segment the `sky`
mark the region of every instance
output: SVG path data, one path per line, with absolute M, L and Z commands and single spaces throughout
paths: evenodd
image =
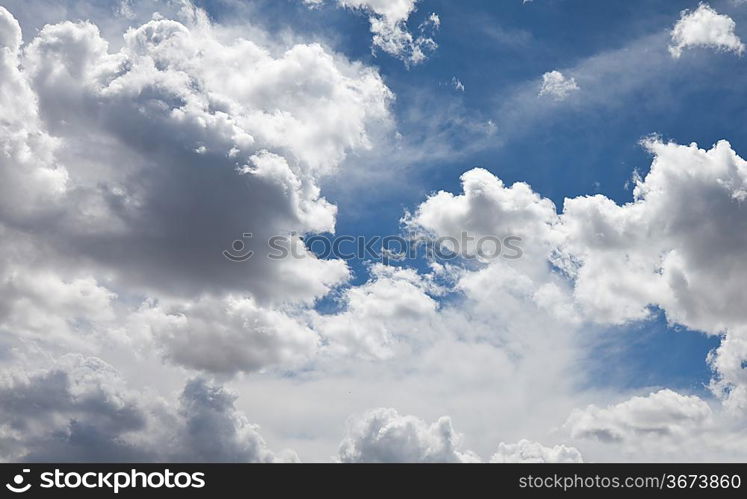
M 747 279 L 747 178 L 745 115 L 747 2 L 526 0 L 448 2 L 440 0 L 18 0 L 0 0 L 0 408 L 1 461 L 465 462 L 744 461 L 747 439 L 747 309 L 742 285 Z M 405 258 L 324 253 L 323 246 L 345 237 L 367 242 L 386 236 L 406 238 L 415 253 Z M 272 259 L 269 242 L 294 243 L 298 254 Z M 459 243 L 452 257 L 423 250 L 448 238 Z M 498 240 L 503 251 L 486 256 L 480 243 Z M 518 240 L 519 257 L 511 258 L 506 238 Z

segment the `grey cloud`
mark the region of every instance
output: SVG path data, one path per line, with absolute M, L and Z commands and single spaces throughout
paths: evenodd
M 261 299 L 276 296 L 280 288 L 285 300 L 316 298 L 348 275 L 343 263 L 313 260 L 274 262 L 256 259 L 239 267 L 224 259 L 220 253 L 245 232 L 255 233 L 248 246 L 259 254 L 268 237 L 277 233 L 333 230 L 335 209 L 320 196 L 316 181 L 320 172 L 332 170 L 350 148 L 366 147 L 366 127 L 387 118 L 388 91 L 376 73 L 342 62 L 316 45 L 293 47 L 277 61 L 247 40 L 226 47 L 213 39 L 206 20 L 189 28 L 175 21 L 154 21 L 127 34 L 125 48 L 111 55 L 94 25 L 67 23 L 45 27 L 26 50 L 25 65 L 39 99 L 41 116 L 61 143 L 57 156 L 71 169 L 67 198 L 56 223 L 47 226 L 48 236 L 67 255 L 87 255 L 142 288 L 180 292 L 250 290 Z M 265 73 L 260 80 L 253 72 L 221 74 L 219 68 L 228 68 L 232 57 L 243 65 L 255 63 Z M 325 105 L 332 98 L 348 121 L 346 128 L 325 124 L 325 114 L 338 112 Z M 205 60 L 199 64 L 185 62 L 202 56 Z
M 97 359 L 68 356 L 62 360 L 62 364 L 47 371 L 35 372 L 24 375 L 15 374 L 15 379 L 4 379 L 0 391 L 0 440 L 4 441 L 2 456 L 3 460 L 48 461 L 124 461 L 137 458 L 147 459 L 152 456 L 126 442 L 126 434 L 145 429 L 146 418 L 134 399 L 130 399 L 118 388 L 119 381 L 110 366 Z
M 286 368 L 303 363 L 316 353 L 320 340 L 319 335 L 300 322 L 279 311 L 260 307 L 252 300 L 232 297 L 225 300 L 203 299 L 193 303 L 171 306 L 157 305 L 148 310 L 142 309 L 144 322 L 164 349 L 166 357 L 181 365 L 214 373 L 230 374 L 242 371 L 255 371 L 268 366 L 281 365 Z
M 7 461 L 92 461 L 271 462 L 298 459 L 293 452 L 288 451 L 277 456 L 268 449 L 257 428 L 234 406 L 235 396 L 220 386 L 199 378 L 188 381 L 176 405 L 170 404 L 146 392 L 137 392 L 128 388 L 117 371 L 100 359 L 75 355 L 68 355 L 59 359 L 51 369 L 5 374 L 0 380 L 0 440 L 2 444 L 0 458 Z
M 156 345 L 169 360 L 197 369 L 225 373 L 248 371 L 305 358 L 314 353 L 319 338 L 287 311 L 309 304 L 349 278 L 348 266 L 341 260 L 298 259 L 268 260 L 266 239 L 277 234 L 334 231 L 336 208 L 320 196 L 319 180 L 336 170 L 350 152 L 372 148 L 371 136 L 392 126 L 388 107 L 393 96 L 374 69 L 352 62 L 316 44 L 296 44 L 279 51 L 210 23 L 205 13 L 185 2 L 175 21 L 159 17 L 128 30 L 120 43 L 109 43 L 92 22 L 65 22 L 47 25 L 22 45 L 20 25 L 6 9 L 0 11 L 0 41 L 6 46 L 0 54 L 0 101 L 7 112 L 0 127 L 0 144 L 7 153 L 0 160 L 0 233 L 4 234 L 0 272 L 0 327 L 12 334 L 69 345 L 96 337 L 90 348 L 123 335 L 143 349 Z M 257 256 L 239 265 L 226 259 L 222 253 L 246 232 L 254 235 L 245 244 Z M 228 310 L 238 302 L 240 310 L 224 319 L 208 309 Z
M 257 431 L 256 427 L 250 424 L 243 415 L 237 412 L 234 406 L 235 396 L 227 392 L 222 387 L 211 385 L 203 379 L 194 379 L 186 384 L 180 399 L 180 411 L 185 421 L 181 459 L 199 462 L 274 462 L 280 459 L 267 449 L 264 441 Z M 286 454 L 285 459 L 298 460 L 294 453 Z

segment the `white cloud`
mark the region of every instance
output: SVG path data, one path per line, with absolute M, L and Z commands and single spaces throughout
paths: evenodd
M 369 19 L 373 36 L 373 46 L 404 61 L 406 65 L 415 65 L 421 63 L 427 59 L 429 53 L 437 49 L 437 44 L 433 38 L 433 34 L 440 26 L 440 19 L 437 14 L 433 13 L 418 27 L 418 33 L 414 34 L 409 30 L 406 24 L 410 16 L 416 9 L 417 0 L 337 0 L 338 4 L 343 7 L 361 10 L 369 14 Z M 325 0 L 302 0 L 311 7 L 319 6 Z
M 233 297 L 229 296 L 222 299 L 203 298 L 197 301 L 177 302 L 162 300 L 158 303 L 144 303 L 132 317 L 128 327 L 134 332 L 140 325 L 168 359 L 180 365 L 213 373 L 227 374 L 256 371 L 270 366 L 281 365 L 287 368 L 302 364 L 315 354 L 319 346 L 319 336 L 303 324 L 280 311 L 261 307 L 251 298 Z
M 549 270 L 548 259 L 560 243 L 562 235 L 557 229 L 559 220 L 554 203 L 534 192 L 528 184 L 521 182 L 509 186 L 483 168 L 475 168 L 461 175 L 463 194 L 456 195 L 442 191 L 430 196 L 407 221 L 412 230 L 422 229 L 437 236 L 465 240 L 461 252 L 486 264 L 459 275 L 456 288 L 465 293 L 477 307 L 485 307 L 484 313 L 503 327 L 511 328 L 511 315 L 517 318 L 516 323 L 526 325 L 518 316 L 532 321 L 547 314 L 569 326 L 577 320 L 566 284 Z M 500 242 L 500 256 L 496 258 L 480 258 L 480 251 L 489 255 L 496 253 L 492 248 L 477 247 L 478 241 L 487 237 L 497 237 Z M 520 251 L 509 248 L 507 237 L 517 238 L 513 243 Z M 502 310 L 490 306 L 497 300 L 503 303 Z M 524 314 L 530 309 L 529 318 Z
M 700 398 L 693 396 L 684 396 L 670 390 L 662 390 L 645 397 L 636 397 L 607 408 L 589 407 L 583 410 L 574 411 L 566 423 L 573 438 L 586 438 L 591 437 L 606 441 L 636 440 L 641 437 L 670 436 L 675 437 L 684 437 L 687 433 L 696 431 L 705 425 L 711 424 L 713 415 L 710 407 Z
M 747 440 L 742 417 L 733 418 L 718 408 L 712 408 L 705 400 L 693 395 L 684 395 L 667 389 L 663 389 L 645 396 L 636 396 L 622 402 L 602 408 L 593 405 L 572 412 L 564 427 L 579 445 L 594 453 L 615 461 L 623 459 L 634 461 L 743 461 L 743 449 Z M 613 453 L 608 453 L 611 446 Z
M 699 149 L 696 144 L 685 146 L 650 139 L 644 144 L 655 155 L 650 172 L 635 185 L 633 202 L 621 206 L 602 196 L 582 197 L 566 200 L 562 217 L 566 254 L 581 264 L 568 267 L 576 282 L 575 297 L 597 321 L 616 323 L 647 317 L 649 304 L 664 308 L 669 321 L 715 334 L 744 323 L 747 316 L 736 298 L 747 269 L 740 256 L 747 245 L 744 210 L 747 185 L 747 163 L 735 153 L 728 142 L 721 141 L 709 150 Z
M 650 139 L 644 144 L 655 157 L 648 175 L 636 181 L 633 202 L 621 205 L 601 195 L 567 198 L 559 218 L 552 203 L 536 195 L 529 186 L 521 183 L 508 187 L 484 169 L 476 169 L 462 175 L 464 194 L 436 193 L 420 206 L 411 222 L 438 234 L 456 237 L 464 230 L 476 237 L 487 234 L 517 234 L 523 238 L 524 257 L 513 263 L 498 259 L 479 269 L 461 274 L 456 285 L 484 316 L 510 331 L 510 324 L 522 324 L 524 336 L 545 324 L 562 322 L 572 330 L 584 323 L 621 325 L 651 317 L 651 307 L 662 308 L 669 322 L 713 334 L 726 334 L 723 345 L 709 357 L 716 372 L 712 387 L 728 409 L 740 411 L 747 407 L 743 363 L 747 358 L 743 347 L 745 310 L 739 297 L 747 273 L 743 253 L 747 246 L 744 208 L 747 189 L 747 164 L 724 140 L 707 150 Z M 550 261 L 570 279 L 569 283 L 547 268 Z M 498 302 L 502 304 L 501 311 L 489 304 Z M 536 325 L 532 319 L 541 317 Z
M 76 277 L 68 280 L 58 274 L 48 270 L 37 270 L 25 266 L 0 269 L 0 293 L 3 297 L 2 314 L 0 318 L 0 328 L 11 331 L 20 336 L 43 338 L 51 342 L 58 341 L 83 342 L 87 331 L 114 319 L 112 303 L 117 297 L 112 291 L 102 286 L 92 277 Z
M 391 409 L 380 408 L 370 411 L 360 417 L 350 420 L 346 436 L 340 445 L 339 460 L 347 463 L 362 462 L 385 463 L 415 463 L 476 462 L 480 460 L 473 452 L 460 450 L 460 435 L 455 432 L 449 417 L 443 417 L 431 424 L 413 416 L 404 416 Z
M 539 96 L 549 96 L 559 101 L 564 100 L 579 89 L 578 85 L 573 77 L 567 77 L 559 71 L 554 70 L 543 74 L 543 81 L 539 92 Z
M 401 415 L 394 409 L 378 408 L 348 420 L 348 429 L 339 449 L 338 460 L 345 463 L 365 462 L 384 463 L 474 463 L 482 461 L 475 452 L 462 449 L 462 436 L 455 432 L 450 417 L 442 417 L 432 424 L 414 416 Z M 541 444 L 523 439 L 515 444 L 500 443 L 490 462 L 499 463 L 582 462 L 581 455 L 577 449 L 561 445 L 546 447 Z
M 563 445 L 558 445 L 551 447 L 546 447 L 539 443 L 526 440 L 522 440 L 515 444 L 507 444 L 503 443 L 499 444 L 498 450 L 491 458 L 490 462 L 495 463 L 579 463 L 583 462 L 582 456 L 576 448 Z
M 17 21 L 4 7 L 0 6 L 0 106 L 3 110 L 3 119 L 0 123 L 0 213 L 10 218 L 40 216 L 63 197 L 69 186 L 68 171 L 55 161 L 54 153 L 59 143 L 47 133 L 40 121 L 35 95 L 20 68 L 20 52 L 22 41 L 21 28 Z
M 711 390 L 724 401 L 725 407 L 739 417 L 747 412 L 747 332 L 744 327 L 737 327 L 730 330 L 728 334 L 722 338 L 720 346 L 709 354 L 709 364 L 716 374 L 710 385 Z
M 389 358 L 407 348 L 408 344 L 424 341 L 431 336 L 437 318 L 437 303 L 428 293 L 429 283 L 413 270 L 376 265 L 371 269 L 373 277 L 368 283 L 347 289 L 343 297 L 345 311 L 330 315 L 315 315 L 314 327 L 329 343 L 326 352 L 335 355 L 349 356 L 353 355 L 371 359 Z
M 511 324 L 521 324 L 525 340 L 528 331 L 542 330 L 542 324 L 563 322 L 566 328 L 576 329 L 580 323 L 621 325 L 651 317 L 651 306 L 663 309 L 669 322 L 713 334 L 727 333 L 722 346 L 711 355 L 710 362 L 716 371 L 712 387 L 729 409 L 742 410 L 747 407 L 743 363 L 747 358 L 743 348 L 745 312 L 739 297 L 747 272 L 742 255 L 747 244 L 744 209 L 747 180 L 747 163 L 723 140 L 708 151 L 694 145 L 682 146 L 653 139 L 644 144 L 655 155 L 650 172 L 636 183 L 633 202 L 621 205 L 601 195 L 566 199 L 562 214 L 558 217 L 552 203 L 536 195 L 528 185 L 519 183 L 508 188 L 486 170 L 476 169 L 463 175 L 464 195 L 457 196 L 443 192 L 431 196 L 417 211 L 411 222 L 437 234 L 458 237 L 462 230 L 473 236 L 515 234 L 523 237 L 524 256 L 516 262 L 492 261 L 486 267 L 461 274 L 455 288 L 461 290 L 481 313 L 513 338 Z M 546 266 L 550 260 L 570 278 L 571 286 Z M 501 302 L 500 311 L 489 304 Z
M 685 10 L 671 32 L 671 43 L 669 50 L 673 58 L 679 58 L 682 54 L 683 50 L 690 47 L 710 47 L 720 50 L 733 52 L 741 55 L 745 51 L 745 46 L 735 32 L 736 24 L 729 16 L 718 13 L 706 3 L 702 3 L 693 11 Z
M 463 92 L 465 91 L 465 87 L 461 80 L 453 76 L 451 82 L 455 90 Z

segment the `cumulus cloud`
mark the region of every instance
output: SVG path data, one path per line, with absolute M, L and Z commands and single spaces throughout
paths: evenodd
M 6 264 L 0 266 L 0 292 L 4 298 L 0 310 L 0 331 L 7 331 L 20 341 L 31 341 L 59 353 L 69 349 L 98 355 L 110 348 L 124 348 L 137 355 L 158 354 L 172 363 L 198 370 L 224 374 L 255 371 L 278 365 L 293 366 L 302 364 L 315 354 L 321 338 L 290 310 L 260 305 L 254 297 L 235 294 L 188 299 L 165 296 L 149 297 L 141 301 L 127 299 L 126 290 L 117 294 L 109 287 L 111 283 L 100 281 L 78 269 L 53 268 L 44 260 L 46 256 L 16 232 L 0 229 L 0 234 L 14 241 L 15 245 L 5 245 L 0 252 Z
M 396 410 L 383 408 L 373 410 L 357 418 L 351 420 L 345 437 L 340 445 L 338 458 L 341 462 L 352 463 L 359 462 L 390 463 L 475 462 L 480 459 L 472 452 L 460 450 L 460 435 L 454 431 L 450 418 L 444 417 L 431 424 L 413 416 L 400 415 Z
M 75 461 L 96 460 L 111 461 L 150 457 L 126 440 L 129 434 L 144 430 L 147 423 L 138 401 L 123 389 L 123 382 L 111 366 L 97 359 L 69 356 L 60 360 L 57 366 L 44 371 L 26 373 L 16 369 L 11 373 L 3 373 L 0 396 L 4 402 L 0 411 L 0 437 L 3 460 L 12 461 L 22 460 Z
M 502 328 L 512 329 L 512 322 L 525 331 L 534 331 L 535 321 L 549 320 L 570 326 L 578 320 L 578 314 L 568 292 L 567 283 L 551 272 L 548 266 L 548 258 L 560 244 L 562 235 L 557 229 L 559 221 L 555 206 L 551 201 L 536 194 L 528 184 L 521 182 L 508 186 L 485 169 L 475 168 L 461 175 L 463 193 L 456 195 L 443 191 L 433 194 L 405 221 L 412 230 L 423 230 L 441 237 L 448 237 L 465 242 L 460 249 L 465 256 L 475 259 L 482 264 L 465 272 L 458 272 L 455 288 L 464 293 L 481 313 L 480 317 L 488 317 Z M 499 250 L 491 248 L 489 252 L 492 258 L 480 258 L 487 250 L 476 246 L 487 237 L 498 238 L 498 244 L 493 243 Z M 504 243 L 512 237 L 514 249 Z M 496 300 L 504 305 L 500 308 L 491 306 Z
M 562 228 L 565 234 L 565 252 L 577 262 L 567 268 L 576 281 L 576 299 L 598 320 L 615 323 L 648 317 L 650 304 L 664 309 L 670 321 L 715 334 L 744 323 L 747 318 L 739 302 L 739 288 L 747 269 L 741 256 L 747 242 L 744 236 L 747 164 L 726 141 L 721 141 L 709 150 L 699 149 L 696 144 L 684 146 L 653 139 L 644 143 L 654 158 L 649 174 L 636 182 L 633 202 L 621 206 L 600 195 L 565 200 Z
M 277 456 L 267 448 L 265 441 L 258 432 L 258 427 L 251 424 L 243 414 L 236 410 L 234 405 L 236 396 L 222 387 L 214 385 L 201 378 L 188 381 L 180 397 L 179 413 L 183 421 L 182 434 L 175 439 L 180 444 L 176 451 L 182 460 L 198 462 L 278 462 L 297 461 L 298 457 L 291 451 L 286 451 Z
M 433 34 L 440 26 L 440 19 L 437 14 L 432 13 L 419 25 L 415 34 L 408 29 L 407 22 L 412 13 L 416 10 L 417 0 L 336 0 L 340 6 L 363 11 L 368 14 L 373 36 L 373 47 L 381 50 L 404 61 L 406 65 L 416 65 L 426 60 L 429 54 L 437 48 L 437 44 L 433 38 Z M 325 0 L 304 0 L 304 3 L 313 7 L 322 4 Z
M 372 359 L 385 359 L 403 351 L 410 344 L 423 341 L 430 336 L 437 320 L 437 302 L 429 294 L 430 283 L 412 270 L 389 267 L 378 264 L 372 268 L 372 278 L 368 283 L 347 289 L 342 299 L 345 309 L 337 314 L 315 315 L 314 326 L 328 342 L 327 352 L 334 355 L 348 356 L 352 355 Z
M 7 9 L 0 5 L 0 104 L 3 110 L 3 119 L 0 123 L 0 214 L 13 219 L 43 216 L 48 210 L 46 206 L 54 205 L 67 192 L 69 178 L 66 168 L 55 160 L 54 153 L 59 142 L 47 133 L 41 121 L 35 95 L 20 67 L 21 62 L 20 55 L 22 36 L 20 25 Z
M 651 317 L 653 306 L 663 310 L 669 322 L 713 334 L 726 334 L 727 341 L 709 357 L 716 374 L 713 387 L 729 407 L 744 407 L 744 376 L 742 371 L 745 312 L 740 295 L 747 271 L 742 256 L 747 245 L 744 208 L 747 163 L 723 140 L 707 151 L 694 145 L 682 146 L 653 138 L 643 143 L 654 156 L 649 174 L 636 180 L 633 202 L 621 205 L 601 195 L 566 199 L 560 216 L 552 203 L 534 193 L 528 185 L 519 183 L 508 187 L 486 170 L 476 169 L 462 175 L 464 194 L 437 193 L 422 204 L 410 222 L 439 234 L 457 237 L 463 229 L 476 237 L 487 234 L 515 234 L 522 237 L 524 256 L 514 263 L 499 259 L 461 275 L 456 286 L 477 304 L 497 299 L 513 313 L 521 314 L 530 305 L 571 326 L 581 323 L 622 324 Z M 510 324 L 512 315 L 504 317 L 486 307 L 496 324 Z M 547 264 L 552 263 L 559 272 L 550 272 Z
M 67 251 L 89 256 L 140 286 L 178 291 L 248 289 L 264 299 L 272 296 L 274 287 L 283 288 L 283 298 L 314 299 L 348 277 L 344 262 L 309 259 L 278 262 L 251 261 L 237 268 L 219 254 L 243 233 L 254 233 L 253 248 L 277 232 L 333 231 L 336 209 L 320 196 L 318 176 L 335 169 L 349 149 L 368 147 L 367 126 L 387 119 L 388 91 L 374 71 L 343 61 L 316 45 L 294 45 L 277 59 L 252 41 L 239 39 L 224 45 L 200 11 L 194 11 L 195 18 L 187 24 L 159 18 L 126 33 L 122 50 L 111 54 L 94 24 L 69 22 L 45 27 L 25 50 L 26 76 L 37 94 L 46 125 L 62 144 L 57 156 L 69 165 L 68 196 L 59 216 L 59 231 L 51 233 Z M 287 295 L 289 281 L 298 294 L 294 297 Z M 238 64 L 254 71 L 228 70 Z M 100 141 L 110 145 L 102 150 L 92 146 Z
M 728 334 L 723 337 L 720 346 L 709 354 L 708 362 L 715 374 L 710 384 L 711 389 L 717 396 L 723 400 L 726 408 L 738 417 L 747 411 L 747 332 L 744 327 L 730 329 Z
M 558 445 L 551 447 L 546 447 L 539 443 L 526 440 L 522 440 L 515 444 L 507 444 L 503 443 L 499 444 L 498 450 L 490 459 L 490 463 L 579 463 L 583 462 L 581 454 L 576 448 L 563 445 Z
M 605 441 L 614 441 L 633 440 L 642 437 L 668 436 L 683 437 L 688 433 L 695 431 L 712 422 L 712 411 L 708 404 L 696 396 L 685 396 L 670 390 L 661 390 L 646 397 L 636 397 L 607 408 L 600 408 L 593 406 L 573 412 L 566 424 L 574 438 L 595 438 Z
M 298 459 L 293 452 L 276 455 L 269 451 L 256 426 L 249 423 L 244 415 L 234 408 L 235 395 L 198 377 L 186 384 L 177 404 L 168 402 L 147 391 L 139 392 L 130 389 L 118 371 L 101 359 L 70 354 L 53 361 L 52 366 L 45 369 L 16 369 L 0 374 L 0 397 L 4 402 L 0 410 L 0 456 L 5 461 L 111 461 L 268 462 Z
M 342 309 L 334 314 L 315 315 L 313 326 L 329 343 L 324 352 L 372 359 L 401 358 L 424 349 L 439 339 L 457 335 L 470 341 L 485 341 L 524 359 L 529 351 L 547 367 L 566 357 L 560 353 L 571 349 L 569 339 L 581 319 L 568 281 L 550 270 L 548 260 L 560 243 L 559 218 L 553 203 L 533 192 L 530 186 L 520 182 L 507 186 L 486 170 L 477 168 L 461 176 L 464 193 L 457 195 L 443 191 L 434 194 L 401 220 L 411 237 L 448 238 L 460 245 L 459 251 L 469 262 L 433 263 L 429 273 L 380 265 L 371 267 L 372 277 L 368 283 L 345 290 L 341 298 Z M 545 325 L 549 322 L 558 325 L 558 333 L 548 337 Z M 443 294 L 457 295 L 459 299 L 438 304 Z M 486 238 L 492 238 L 485 244 L 479 243 Z M 488 253 L 497 257 L 486 258 Z
M 558 101 L 561 101 L 567 98 L 573 93 L 579 90 L 577 83 L 573 77 L 567 77 L 562 73 L 554 69 L 553 71 L 543 74 L 543 78 L 539 93 L 539 96 L 548 96 Z
M 371 410 L 360 416 L 349 419 L 346 435 L 340 445 L 338 456 L 339 461 L 346 463 L 366 462 L 385 463 L 473 463 L 481 461 L 479 456 L 474 452 L 462 449 L 460 434 L 456 433 L 449 417 L 442 417 L 432 424 L 414 416 L 401 415 L 394 409 L 379 408 Z M 490 460 L 491 463 L 583 462 L 578 449 L 561 445 L 550 447 L 523 439 L 515 444 L 500 443 L 497 451 Z
M 408 231 L 452 237 L 471 236 L 463 250 L 468 259 L 448 264 L 430 262 L 430 272 L 376 265 L 366 283 L 340 290 L 340 311 L 321 313 L 312 304 L 349 280 L 350 272 L 343 261 L 308 258 L 276 261 L 254 258 L 238 266 L 221 255 L 244 232 L 254 235 L 246 243 L 254 252 L 269 235 L 334 231 L 337 212 L 319 189 L 325 177 L 339 170 L 350 155 L 373 148 L 378 134 L 391 131 L 390 92 L 377 72 L 314 43 L 272 46 L 211 23 L 203 12 L 185 4 L 180 15 L 137 23 L 112 44 L 92 21 L 52 23 L 23 41 L 20 25 L 5 8 L 0 11 L 0 180 L 0 360 L 14 366 L 0 378 L 0 441 L 4 459 L 276 461 L 295 458 L 295 454 L 274 454 L 241 410 L 235 394 L 192 371 L 227 376 L 309 366 L 310 358 L 319 363 L 297 390 L 331 390 L 318 379 L 332 372 L 343 385 L 351 365 L 370 376 L 372 391 L 397 383 L 431 392 L 422 397 L 442 401 L 444 392 L 461 394 L 447 412 L 460 420 L 486 384 L 499 386 L 505 414 L 489 415 L 501 423 L 532 406 L 542 421 L 554 421 L 573 401 L 578 374 L 571 366 L 586 325 L 619 325 L 649 318 L 654 308 L 663 309 L 668 321 L 724 338 L 707 360 L 715 373 L 710 387 L 726 408 L 668 390 L 601 408 L 593 406 L 574 412 L 565 427 L 587 457 L 587 441 L 626 446 L 634 452 L 643 435 L 667 444 L 667 453 L 700 441 L 684 439 L 690 432 L 707 435 L 738 457 L 744 428 L 736 422 L 747 406 L 745 311 L 741 293 L 745 277 L 747 164 L 724 140 L 708 150 L 651 139 L 644 142 L 654 159 L 648 175 L 635 181 L 634 199 L 623 205 L 601 195 L 567 199 L 561 211 L 522 181 L 509 186 L 484 168 L 462 174 L 462 193 L 435 192 L 402 220 Z M 475 462 L 446 417 L 432 423 L 385 408 L 352 419 L 338 454 L 339 461 Z M 375 47 L 413 64 L 422 61 L 434 40 L 407 30 L 415 0 L 340 2 L 370 15 Z M 188 372 L 192 380 L 178 383 L 182 395 L 133 391 L 114 367 L 90 355 L 60 357 L 42 369 L 27 369 L 20 364 L 41 351 L 42 362 L 65 349 L 116 358 L 124 350 L 158 365 L 157 373 Z M 576 447 L 541 445 L 542 436 L 514 421 L 511 430 L 491 430 L 490 452 L 500 443 L 493 461 L 581 461 Z M 516 237 L 522 258 L 482 258 L 474 242 L 483 236 Z M 541 95 L 563 100 L 579 89 L 574 79 L 554 70 L 544 76 Z M 683 28 L 678 51 L 702 41 L 697 30 Z M 719 28 L 723 18 L 702 6 L 695 10 Z M 741 52 L 729 36 L 719 36 L 719 47 Z M 393 368 L 387 378 L 376 361 Z M 403 381 L 414 372 L 427 380 Z
M 257 371 L 269 366 L 280 365 L 287 367 L 301 364 L 315 354 L 320 342 L 319 336 L 301 322 L 280 311 L 259 306 L 252 298 L 229 296 L 222 299 L 208 298 L 185 302 L 163 300 L 159 302 L 144 303 L 131 317 L 130 327 L 134 331 L 141 327 L 144 335 L 162 349 L 164 356 L 172 362 L 198 370 L 226 374 Z
M 735 32 L 736 24 L 729 16 L 718 13 L 706 3 L 701 3 L 695 11 L 685 10 L 671 32 L 671 44 L 668 48 L 673 58 L 677 58 L 681 56 L 684 49 L 691 47 L 709 47 L 719 50 L 733 52 L 740 55 L 744 52 L 745 46 Z
M 594 405 L 573 411 L 564 427 L 577 442 L 604 456 L 606 447 L 615 449 L 612 459 L 620 461 L 620 455 L 635 461 L 701 461 L 705 460 L 738 461 L 743 459 L 743 448 L 747 440 L 742 417 L 733 418 L 719 408 L 714 408 L 698 396 L 681 394 L 668 389 L 663 389 L 644 396 L 635 396 L 627 400 L 601 408 Z
M 334 231 L 337 209 L 320 195 L 319 180 L 337 170 L 350 152 L 371 148 L 375 135 L 389 130 L 391 94 L 376 71 L 330 52 L 316 44 L 295 44 L 281 50 L 242 37 L 209 22 L 205 13 L 185 2 L 177 20 L 157 16 L 127 30 L 115 51 L 92 22 L 65 22 L 46 25 L 23 46 L 20 25 L 6 9 L 0 10 L 0 97 L 5 113 L 0 128 L 0 230 L 4 240 L 0 270 L 0 326 L 15 335 L 53 344 L 61 339 L 85 345 L 92 336 L 115 338 L 143 350 L 154 344 L 166 358 L 192 368 L 222 373 L 257 370 L 269 365 L 300 362 L 315 352 L 319 339 L 293 311 L 316 300 L 350 277 L 346 263 L 340 260 L 321 260 L 308 253 L 304 257 L 269 261 L 262 252 L 270 235 Z M 221 254 L 246 232 L 254 236 L 244 241 L 258 256 L 238 265 Z M 101 347 L 97 341 L 87 351 Z
M 652 139 L 644 143 L 654 158 L 649 174 L 636 181 L 633 202 L 621 205 L 601 195 L 566 199 L 562 213 L 558 216 L 552 203 L 533 192 L 529 186 L 519 183 L 509 187 L 483 169 L 472 170 L 463 176 L 464 194 L 437 193 L 422 203 L 412 222 L 440 234 L 457 236 L 461 229 L 477 236 L 488 234 L 516 234 L 524 239 L 524 256 L 510 265 L 499 259 L 485 268 L 463 275 L 462 288 L 478 292 L 496 280 L 479 279 L 480 274 L 489 275 L 499 271 L 517 276 L 512 282 L 525 282 L 536 300 L 571 320 L 581 320 L 602 324 L 621 324 L 650 317 L 652 307 L 663 309 L 669 321 L 713 334 L 725 333 L 741 338 L 746 315 L 740 299 L 742 283 L 747 273 L 742 254 L 747 246 L 744 207 L 747 164 L 724 140 L 709 150 L 700 149 L 694 144 L 684 146 Z M 572 290 L 548 275 L 546 264 L 549 260 L 573 282 Z M 742 350 L 727 346 L 713 354 L 712 366 L 736 366 L 735 360 L 720 364 L 717 356 Z M 741 379 L 738 370 L 728 368 L 735 383 Z M 742 392 L 729 390 L 731 398 Z

